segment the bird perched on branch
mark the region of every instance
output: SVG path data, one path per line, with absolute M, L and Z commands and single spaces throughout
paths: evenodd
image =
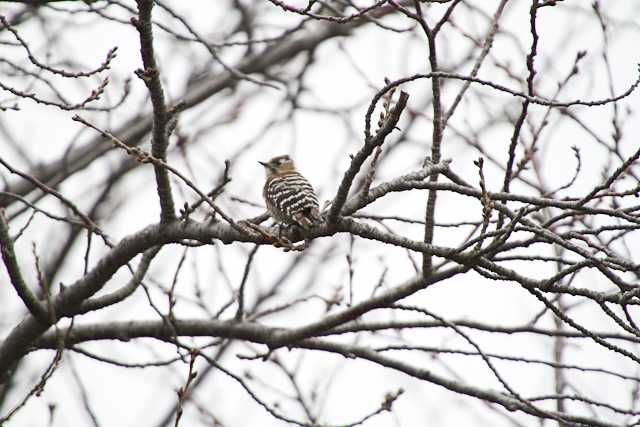
M 263 190 L 263 194 L 269 214 L 274 220 L 282 223 L 287 226 L 296 225 L 307 231 L 322 221 L 319 211 L 319 202 L 314 190 L 308 180 L 296 170 L 292 159 L 287 154 L 273 158 L 267 162 L 259 162 L 265 169 L 267 177 Z

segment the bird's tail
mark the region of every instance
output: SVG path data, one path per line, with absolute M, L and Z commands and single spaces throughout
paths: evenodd
M 322 218 L 319 211 L 317 207 L 312 207 L 296 214 L 295 219 L 296 224 L 298 225 L 306 231 L 317 225 L 318 225 L 322 222 Z

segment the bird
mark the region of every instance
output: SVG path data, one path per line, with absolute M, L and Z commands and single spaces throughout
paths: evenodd
M 288 227 L 295 225 L 307 231 L 321 222 L 318 198 L 312 186 L 306 178 L 296 170 L 293 160 L 287 155 L 279 155 L 266 162 L 258 161 L 265 168 L 266 180 L 263 190 L 263 196 L 269 213 L 272 218 Z

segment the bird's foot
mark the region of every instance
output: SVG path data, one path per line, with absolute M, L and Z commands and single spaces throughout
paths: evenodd
M 296 244 L 292 242 L 281 234 L 281 228 L 279 225 L 277 234 L 272 233 L 271 231 L 259 225 L 251 223 L 245 223 L 244 225 L 246 226 L 271 242 L 274 247 L 283 248 L 284 252 L 293 251 L 303 251 L 307 246 L 307 242 L 305 241 L 301 244 Z

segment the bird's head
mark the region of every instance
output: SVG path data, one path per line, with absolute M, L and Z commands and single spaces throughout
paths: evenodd
M 287 155 L 281 155 L 271 159 L 267 162 L 258 162 L 264 167 L 268 177 L 269 176 L 275 174 L 283 173 L 289 171 L 295 171 L 294 161 Z

